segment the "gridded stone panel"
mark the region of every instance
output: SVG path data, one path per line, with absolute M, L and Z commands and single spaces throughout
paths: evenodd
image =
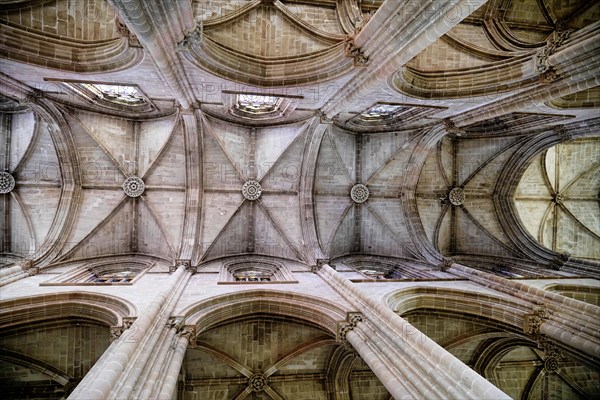
M 421 194 L 425 194 L 429 196 L 433 193 L 446 194 L 447 190 L 447 186 L 438 164 L 438 151 L 433 151 L 427 158 L 423 167 L 420 172 L 419 180 L 417 189 L 417 193 Z M 445 176 L 451 180 L 452 178 L 451 168 L 452 164 L 450 162 L 450 173 Z
M 113 8 L 105 0 L 80 0 L 68 2 L 57 0 L 53 0 L 31 7 L 24 7 L 17 10 L 7 10 L 0 13 L 0 21 L 19 25 L 51 34 L 89 41 L 112 39 L 118 37 L 115 21 L 116 16 Z
M 600 240 L 584 230 L 569 216 L 561 210 L 558 213 L 558 218 L 557 225 L 558 229 L 556 233 L 560 249 L 574 255 L 587 258 L 600 259 Z M 551 244 L 547 242 L 543 244 L 550 248 Z
M 14 175 L 18 187 L 18 181 L 26 181 L 32 183 L 53 183 L 57 185 L 62 181 L 61 176 L 59 162 L 49 130 L 51 129 L 45 121 L 40 121 L 39 136 L 36 143 L 30 142 L 33 148 L 27 158 L 22 159 L 21 165 L 19 169 Z M 10 137 L 19 135 L 21 131 L 18 128 Z M 19 123 L 18 119 L 15 123 Z
M 113 190 L 109 190 L 91 189 L 83 191 L 78 215 L 75 217 L 74 228 L 67 240 L 69 250 L 85 237 L 112 212 L 125 197 L 121 188 L 116 188 Z
M 309 53 L 313 53 L 328 48 L 332 44 L 309 35 L 303 30 L 293 25 L 275 8 L 267 6 L 260 6 L 253 9 L 240 18 L 222 27 L 205 31 L 205 35 L 219 43 L 241 53 L 270 58 L 281 57 L 291 57 Z
M 441 215 L 442 209 L 440 202 L 440 200 L 424 199 L 418 199 L 417 202 L 419 215 L 421 222 L 429 240 L 433 243 L 435 241 L 435 237 L 434 237 L 436 225 Z
M 596 250 L 600 241 L 600 210 L 598 204 L 598 196 L 600 192 L 600 142 L 595 138 L 559 144 L 549 149 L 542 155 L 534 158 L 519 182 L 515 195 L 515 202 L 520 218 L 530 234 L 544 246 L 558 252 L 567 252 L 576 257 L 597 259 L 600 255 L 600 251 Z
M 424 71 L 436 71 L 448 69 L 467 68 L 479 67 L 490 63 L 492 59 L 489 57 L 483 57 L 466 51 L 453 42 L 443 37 L 427 48 L 409 62 L 406 66 Z
M 123 192 L 120 187 L 124 181 L 125 177 L 113 160 L 100 148 L 90 132 L 81 121 L 74 117 L 67 116 L 71 129 L 77 155 L 82 171 L 81 176 L 83 184 L 110 185 Z
M 300 185 L 305 142 L 309 134 L 303 134 L 292 142 L 285 150 L 275 164 L 271 161 L 264 161 L 269 159 L 267 158 L 257 157 L 257 164 L 259 173 L 261 173 L 261 184 L 264 189 L 285 190 L 298 190 Z M 265 141 L 264 147 L 266 148 L 265 152 L 268 152 L 269 142 Z M 275 131 L 272 136 L 278 136 Z
M 492 199 L 473 199 L 467 198 L 463 204 L 470 214 L 478 223 L 482 225 L 489 234 L 503 243 L 508 244 L 511 243 L 502 228 L 500 223 L 496 216 L 494 205 Z
M 352 400 L 385 400 L 389 398 L 389 394 L 383 385 L 372 372 L 365 373 L 361 371 L 362 372 L 351 372 L 350 377 L 350 388 Z
M 207 20 L 226 15 L 241 8 L 251 2 L 250 0 L 212 0 L 209 2 L 202 0 L 193 0 L 193 7 L 194 17 L 204 20 Z
M 463 212 L 457 210 L 457 223 L 456 252 L 464 254 L 478 254 L 497 255 L 509 257 L 514 256 L 509 250 L 493 240 L 494 238 L 481 229 Z
M 92 134 L 95 138 L 112 156 L 121 166 L 124 170 L 133 172 L 132 170 L 135 166 L 136 161 L 134 128 L 133 122 L 125 119 L 108 117 L 97 114 L 83 113 L 78 113 L 77 118 L 85 128 L 87 132 Z
M 536 372 L 536 366 L 541 365 L 541 362 L 531 349 L 526 347 L 519 347 L 506 355 L 494 370 L 495 381 L 496 385 L 513 399 L 520 399 L 526 387 L 527 383 Z M 526 351 L 530 352 L 529 357 L 523 357 L 515 360 L 512 353 Z
M 461 183 L 473 173 L 479 167 L 500 151 L 515 141 L 515 138 L 511 138 L 475 139 L 463 140 L 459 141 L 457 155 L 458 175 L 459 183 Z M 488 176 L 488 178 L 494 178 Z
M 537 25 L 548 26 L 548 22 L 544 16 L 542 9 L 540 9 L 539 3 L 535 0 L 516 0 L 512 2 L 510 9 L 509 7 L 504 16 L 507 21 L 514 22 Z
M 557 146 L 558 150 L 557 154 L 560 158 L 560 166 L 559 183 L 561 188 L 572 182 L 578 175 L 591 167 L 593 163 L 600 163 L 600 140 L 594 140 L 596 141 L 576 142 L 570 143 Z
M 22 159 L 29 145 L 34 134 L 35 123 L 35 117 L 33 112 L 28 112 L 26 113 L 10 115 L 11 123 L 11 131 L 10 166 L 9 170 L 14 170 L 14 169 Z M 1 149 L 0 152 L 4 153 L 4 149 Z
M 466 24 L 458 24 L 449 31 L 450 34 L 456 36 L 465 41 L 469 43 L 477 46 L 483 48 L 494 51 L 495 50 L 499 50 L 489 38 L 482 26 Z
M 54 218 L 58 205 L 61 192 L 61 188 L 49 188 L 19 187 L 18 192 L 23 205 L 32 221 L 34 221 L 33 226 L 36 244 L 41 245 L 45 240 Z
M 415 311 L 401 316 L 405 319 L 412 325 L 439 344 L 444 344 L 459 336 L 474 332 L 486 328 L 486 324 L 474 322 L 473 320 L 460 319 L 456 317 L 440 315 L 434 312 Z
M 176 122 L 173 117 L 151 121 L 144 121 L 140 123 L 138 152 L 139 154 L 138 161 L 138 176 L 143 177 L 148 169 L 158 156 L 171 137 L 173 128 Z M 180 147 L 169 143 L 166 153 L 170 157 L 181 164 L 185 162 L 182 156 L 184 155 L 182 143 L 180 143 Z M 171 186 L 176 174 L 172 174 L 170 182 Z M 183 137 L 179 131 L 174 133 L 175 136 Z
M 524 29 L 512 28 L 511 31 L 518 39 L 526 43 L 541 43 L 543 44 L 548 35 L 548 32 L 542 31 L 543 32 Z
M 240 362 L 248 366 L 253 370 L 262 370 L 270 364 L 278 360 L 299 345 L 324 334 L 315 328 L 294 323 L 275 320 L 262 319 L 246 322 L 238 322 L 214 329 L 200 335 L 198 339 L 215 347 L 220 348 L 224 346 L 222 350 Z M 228 337 L 232 340 L 224 340 Z
M 303 20 L 307 22 L 312 26 L 323 31 L 336 34 L 343 34 L 341 27 L 338 21 L 338 15 L 335 8 L 322 7 L 310 5 L 287 2 L 284 1 L 289 11 Z
M 99 358 L 109 345 L 110 335 L 108 327 L 82 321 L 66 322 L 58 326 L 34 326 L 23 331 L 0 335 L 0 347 L 47 363 L 75 378 L 82 378 Z
M 328 398 L 327 392 L 325 389 L 324 381 L 298 381 L 294 382 L 279 383 L 277 382 L 272 384 L 272 387 L 286 399 L 311 400 L 327 400 Z M 264 396 L 264 400 L 271 399 L 267 396 Z
M 331 130 L 326 135 L 324 141 L 328 139 L 332 142 L 336 152 L 339 156 L 342 164 L 339 168 L 344 167 L 351 179 L 356 180 L 364 180 L 364 177 L 356 177 L 356 173 L 355 169 L 356 165 L 356 136 L 343 131 L 335 126 L 333 126 Z M 369 168 L 365 165 L 371 160 L 367 159 L 363 161 L 363 168 Z M 334 172 L 338 174 L 343 173 L 342 169 Z M 333 159 L 328 161 L 334 161 Z

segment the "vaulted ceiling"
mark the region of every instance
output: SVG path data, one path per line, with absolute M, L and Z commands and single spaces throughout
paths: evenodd
M 597 128 L 598 89 L 580 90 L 588 75 L 598 68 L 589 52 L 573 56 L 582 58 L 580 69 L 558 61 L 549 68 L 542 62 L 561 46 L 598 35 L 598 2 L 563 3 L 492 1 L 480 7 L 478 3 L 388 5 L 377 13 L 381 1 L 196 1 L 191 4 L 142 6 L 150 34 L 122 5 L 90 0 L 79 2 L 45 1 L 8 1 L 0 17 L 3 41 L 0 47 L 4 101 L 2 164 L 16 180 L 16 189 L 2 198 L 4 263 L 26 257 L 50 266 L 53 262 L 127 253 L 140 254 L 171 261 L 186 257 L 197 263 L 238 254 L 262 254 L 292 259 L 311 265 L 318 259 L 361 253 L 431 262 L 432 254 L 526 258 L 529 252 L 514 243 L 520 239 L 505 230 L 506 218 L 498 214 L 498 195 L 516 204 L 513 217 L 531 236 L 552 251 L 598 260 L 597 197 L 598 146 L 594 138 L 565 144 L 570 151 L 548 150 L 543 157 L 547 164 L 551 155 L 581 183 L 563 183 L 588 188 L 588 197 L 559 205 L 556 212 L 546 204 L 559 189 L 553 186 L 531 199 L 527 172 L 516 192 L 504 182 L 503 167 L 518 159 L 537 165 L 542 161 L 517 154 L 524 144 L 560 126 L 576 137 L 593 135 Z M 117 105 L 87 95 L 80 85 L 87 82 L 137 86 L 144 99 L 144 107 Z M 276 112 L 252 113 L 237 106 L 240 92 L 278 97 Z M 140 176 L 146 187 L 141 197 L 127 197 L 121 189 L 125 178 Z M 541 232 L 557 224 L 554 236 L 585 235 L 575 248 Z M 246 181 L 258 181 L 263 191 L 257 200 L 247 200 L 241 193 Z M 349 191 L 356 184 L 365 184 L 369 192 L 366 202 L 353 202 Z M 368 110 L 379 103 L 394 108 L 390 115 L 376 117 Z M 446 34 L 418 36 L 438 24 Z M 167 17 L 169 11 L 181 12 L 188 8 L 194 16 Z M 410 14 L 420 15 L 419 22 L 408 19 Z M 185 110 L 185 103 L 194 104 L 195 111 Z M 577 85 L 565 87 L 568 76 Z M 386 20 L 391 29 L 378 26 Z
M 448 257 L 500 275 L 515 277 L 600 276 L 600 140 L 600 5 L 599 1 L 504 0 L 195 0 L 191 1 L 97 0 L 0 0 L 0 190 L 0 266 L 30 262 L 44 271 L 97 259 L 158 260 L 171 265 L 186 259 L 201 270 L 229 257 L 278 257 L 306 271 L 321 260 L 339 260 L 358 268 L 376 265 L 395 278 L 446 277 L 435 266 Z M 269 369 L 265 388 L 256 398 L 326 398 L 337 391 L 352 399 L 387 399 L 389 395 L 366 366 L 319 329 L 296 321 L 259 316 L 218 325 L 202 333 L 184 360 L 188 398 L 205 389 L 215 395 L 250 396 L 248 381 L 254 369 Z M 544 382 L 575 396 L 598 390 L 555 375 L 549 383 L 540 372 L 544 360 L 526 339 L 484 321 L 421 310 L 406 314 L 406 319 L 514 396 L 539 395 Z M 26 362 L 5 361 L 2 369 L 41 383 L 49 378 Z M 136 95 L 122 98 L 99 91 L 93 84 L 113 85 Z M 3 347 L 15 352 L 15 332 L 4 338 Z M 93 359 L 108 340 L 101 337 L 97 348 L 84 349 Z M 72 328 L 44 327 L 50 337 Z M 244 95 L 263 100 L 264 104 L 243 104 Z M 73 377 L 83 376 L 89 366 L 83 363 Z M 520 379 L 509 379 L 516 368 L 524 373 Z M 61 387 L 69 380 L 54 374 Z M 96 325 L 75 328 L 95 332 Z M 37 358 L 37 346 L 27 354 Z

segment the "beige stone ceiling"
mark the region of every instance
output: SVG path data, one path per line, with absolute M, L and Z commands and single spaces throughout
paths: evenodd
M 39 57 L 23 62 L 28 49 L 12 52 L 18 42 L 3 41 L 1 66 L 7 82 L 14 79 L 43 92 L 47 100 L 58 104 L 73 150 L 57 157 L 54 148 L 61 134 L 48 126 L 48 119 L 30 111 L 5 116 L 4 131 L 10 151 L 3 156 L 18 185 L 12 195 L 3 197 L 4 250 L 9 259 L 51 249 L 54 261 L 133 252 L 172 261 L 182 257 L 186 245 L 185 222 L 192 211 L 200 222 L 189 256 L 196 263 L 237 254 L 259 254 L 290 258 L 310 265 L 318 258 L 331 258 L 358 253 L 422 260 L 428 259 L 413 235 L 414 219 L 403 196 L 414 194 L 418 221 L 432 247 L 443 254 L 478 254 L 507 257 L 519 257 L 497 214 L 493 199 L 502 167 L 526 138 L 518 134 L 558 123 L 579 123 L 593 117 L 597 90 L 585 91 L 553 103 L 535 102 L 524 109 L 466 125 L 459 134 L 433 145 L 421 168 L 415 160 L 424 136 L 448 116 L 462 117 L 461 111 L 483 108 L 516 92 L 514 87 L 529 88 L 540 84 L 531 66 L 536 52 L 560 19 L 570 30 L 586 26 L 598 19 L 598 3 L 581 2 L 564 7 L 561 3 L 492 1 L 480 8 L 460 8 L 467 18 L 384 79 L 372 80 L 384 58 L 366 39 L 364 49 L 371 63 L 366 67 L 352 67 L 336 79 L 316 78 L 319 82 L 268 89 L 247 85 L 232 77 L 189 63 L 207 42 L 201 41 L 178 53 L 190 89 L 200 103 L 192 125 L 185 121 L 185 112 L 174 108 L 178 98 L 148 54 L 116 25 L 116 12 L 103 1 L 11 3 L 1 15 L 3 36 L 25 35 L 25 31 L 57 40 L 56 46 L 72 46 L 76 43 L 129 43 L 120 54 L 114 53 L 115 71 L 98 74 L 104 60 L 91 55 L 75 70 L 43 61 L 57 52 L 38 51 Z M 259 63 L 287 59 L 297 61 L 308 55 L 313 58 L 336 47 L 350 27 L 344 18 L 356 14 L 367 24 L 382 2 L 362 2 L 360 9 L 330 1 L 267 3 L 252 1 L 193 2 L 194 17 L 203 24 L 205 38 Z M 66 89 L 61 82 L 70 79 L 138 85 L 154 108 L 143 114 L 105 109 Z M 249 91 L 267 94 L 292 95 L 290 111 L 256 125 L 230 111 L 237 92 Z M 371 124 L 356 114 L 379 102 L 402 102 L 407 111 L 390 124 Z M 64 157 L 76 162 L 81 187 L 71 199 L 64 192 Z M 121 185 L 130 174 L 142 177 L 147 189 L 137 200 L 124 195 Z M 574 254 L 595 259 L 596 221 L 588 218 L 582 223 L 594 238 Z M 244 200 L 240 188 L 249 178 L 261 182 L 263 194 L 258 201 Z M 371 194 L 367 203 L 355 204 L 349 197 L 351 187 L 359 182 L 368 185 Z M 448 203 L 448 193 L 454 186 L 464 188 L 466 199 L 460 207 Z M 531 230 L 542 224 L 520 216 L 524 224 L 541 243 L 559 252 L 566 246 L 553 247 Z M 194 180 L 189 179 L 190 150 L 203 165 Z M 187 202 L 192 190 L 200 190 L 200 204 L 191 211 Z M 596 150 L 586 152 L 586 162 L 595 162 Z M 198 136 L 196 148 L 186 139 L 189 134 Z M 68 222 L 59 211 L 70 206 Z M 239 74 L 253 74 L 238 63 Z M 327 117 L 332 109 L 337 111 L 332 123 Z M 341 51 L 343 64 L 352 60 Z M 470 85 L 474 73 L 481 82 Z M 38 47 L 52 49 L 53 41 Z M 410 73 L 421 78 L 407 81 Z M 573 213 L 597 212 L 594 208 Z M 499 84 L 492 94 L 485 90 Z M 371 84 L 366 92 L 361 82 Z M 369 134 L 358 135 L 349 128 Z M 562 227 L 570 232 L 569 221 Z

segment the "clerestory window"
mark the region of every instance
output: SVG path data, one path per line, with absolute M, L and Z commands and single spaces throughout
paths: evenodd
M 360 115 L 363 117 L 369 119 L 381 119 L 389 117 L 396 113 L 402 109 L 406 108 L 399 105 L 381 104 L 377 104 L 369 109 L 365 112 Z
M 101 99 L 125 105 L 135 105 L 145 103 L 144 96 L 136 86 L 101 84 L 95 84 L 87 83 L 82 85 Z
M 237 108 L 248 113 L 259 114 L 268 113 L 273 112 L 277 110 L 280 99 L 279 97 L 272 96 L 268 96 L 249 94 L 239 94 L 237 101 Z

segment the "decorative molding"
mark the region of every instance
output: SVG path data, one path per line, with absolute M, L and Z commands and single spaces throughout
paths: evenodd
M 242 189 L 242 193 L 245 199 L 252 201 L 256 200 L 261 197 L 262 192 L 262 188 L 259 182 L 253 180 L 249 180 L 243 184 Z
M 132 176 L 127 178 L 124 182 L 122 186 L 123 190 L 127 196 L 134 198 L 142 195 L 145 190 L 145 185 L 142 179 L 136 176 Z
M 15 179 L 10 173 L 2 171 L 4 172 L 0 172 L 0 194 L 5 194 L 9 193 L 14 189 L 15 185 Z
M 459 206 L 463 204 L 465 200 L 466 196 L 464 191 L 463 189 L 459 187 L 454 187 L 456 188 L 451 189 L 448 195 L 448 198 L 451 204 L 455 206 Z
M 248 388 L 253 392 L 259 392 L 263 391 L 268 384 L 268 378 L 264 373 L 258 372 L 254 372 L 248 379 Z
M 368 187 L 363 184 L 357 184 L 352 187 L 350 192 L 350 196 L 353 201 L 358 204 L 364 203 L 368 198 L 370 193 Z

